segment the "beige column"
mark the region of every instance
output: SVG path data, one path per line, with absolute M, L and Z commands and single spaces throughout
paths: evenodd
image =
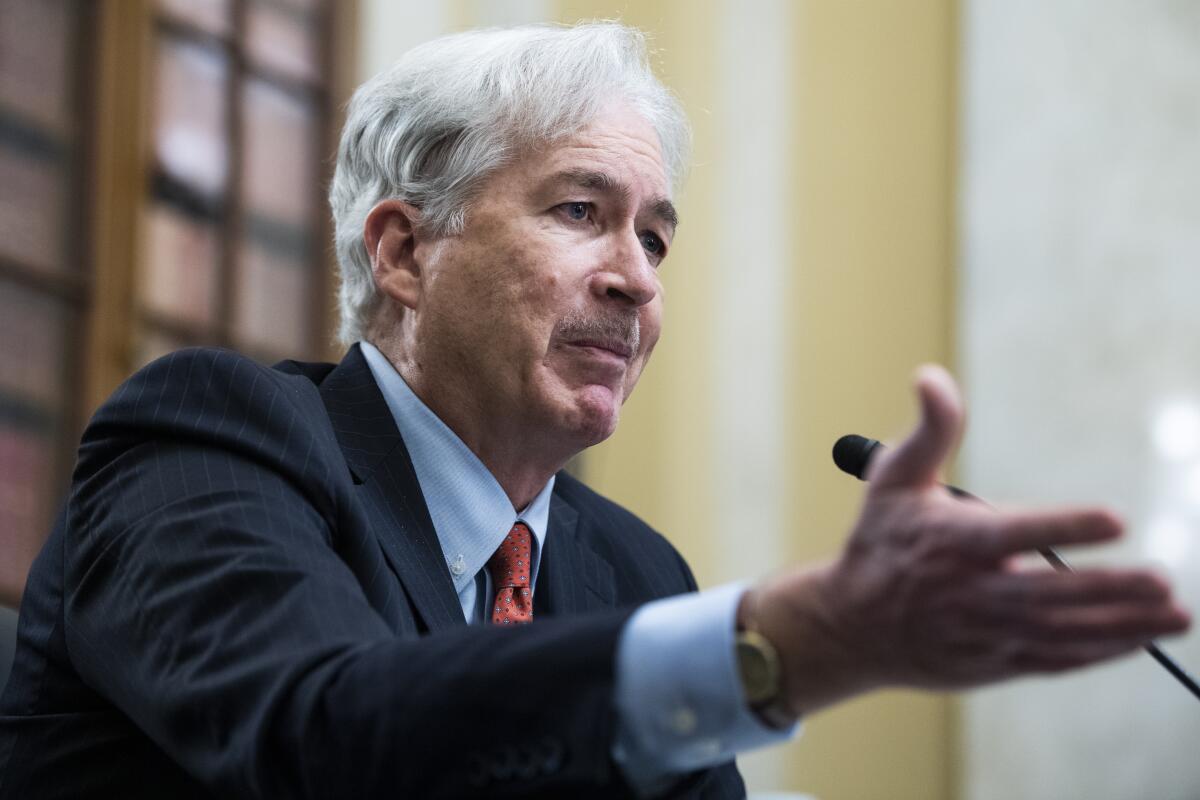
M 952 361 L 954 104 L 957 24 L 955 5 L 947 0 L 888 2 L 803 2 L 795 40 L 797 77 L 794 235 L 796 256 L 788 336 L 795 350 L 790 372 L 791 415 L 788 436 L 794 462 L 789 556 L 803 561 L 835 552 L 852 522 L 863 486 L 833 469 L 828 451 L 839 435 L 857 433 L 883 439 L 901 434 L 916 416 L 908 381 L 915 366 L 925 361 Z M 955 737 L 952 701 L 939 696 L 885 691 L 816 716 L 794 750 L 792 781 L 822 798 L 926 799 L 954 797 Z

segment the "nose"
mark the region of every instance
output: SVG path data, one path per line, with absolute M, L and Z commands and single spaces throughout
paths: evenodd
M 650 261 L 636 233 L 626 232 L 614 241 L 606 253 L 602 267 L 592 277 L 591 285 L 594 293 L 622 304 L 637 307 L 650 303 L 658 295 L 659 285 L 657 273 Z

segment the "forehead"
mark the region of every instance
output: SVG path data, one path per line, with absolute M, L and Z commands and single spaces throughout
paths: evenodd
M 576 132 L 535 149 L 520 160 L 522 178 L 534 183 L 567 180 L 572 176 L 604 175 L 606 185 L 596 185 L 588 188 L 603 189 L 618 189 L 640 201 L 669 197 L 670 189 L 657 132 L 642 115 L 625 106 L 614 106 L 605 110 Z

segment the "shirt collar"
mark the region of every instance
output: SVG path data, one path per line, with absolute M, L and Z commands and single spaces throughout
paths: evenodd
M 554 475 L 529 505 L 517 515 L 506 493 L 487 468 L 450 428 L 419 399 L 383 354 L 369 342 L 361 341 L 359 346 L 390 410 L 408 451 L 456 590 L 459 594 L 484 566 L 502 542 L 516 521 L 523 521 L 531 530 L 539 553 L 543 551 L 551 496 L 555 480 Z M 530 583 L 535 583 L 540 559 L 534 557 Z

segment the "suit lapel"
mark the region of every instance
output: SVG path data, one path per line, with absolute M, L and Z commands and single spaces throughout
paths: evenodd
M 388 563 L 399 578 L 419 615 L 431 632 L 466 623 L 408 452 L 390 411 L 357 344 L 321 384 L 319 391 L 328 411 L 332 426 L 368 513 L 369 522 Z
M 534 594 L 534 618 L 549 616 L 565 616 L 609 608 L 614 605 L 615 585 L 612 566 L 582 541 L 578 526 L 578 512 L 555 493 L 551 499 L 547 532 Z

